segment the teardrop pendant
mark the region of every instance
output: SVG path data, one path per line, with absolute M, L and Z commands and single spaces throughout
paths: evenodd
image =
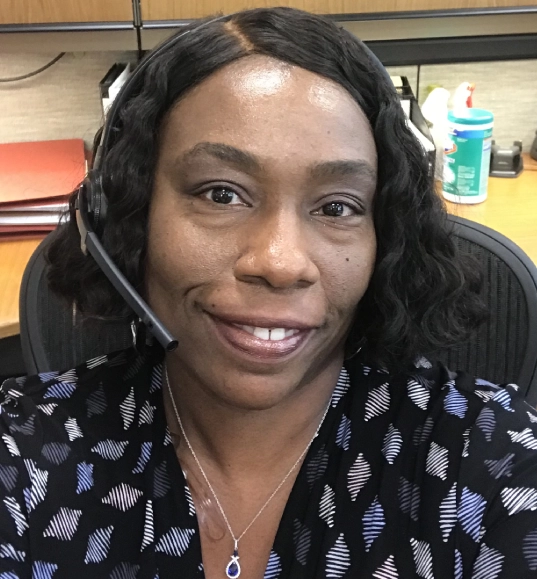
M 237 548 L 235 548 L 231 557 L 231 559 L 226 568 L 226 576 L 231 579 L 235 579 L 239 577 L 241 572 L 241 568 L 238 560 L 239 560 L 238 552 Z

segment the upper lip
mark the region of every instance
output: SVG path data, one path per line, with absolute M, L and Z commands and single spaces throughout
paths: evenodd
M 272 328 L 295 329 L 304 331 L 318 328 L 321 324 L 313 324 L 288 318 L 254 315 L 256 316 L 241 315 L 217 314 L 206 312 L 210 315 L 228 324 L 266 328 Z

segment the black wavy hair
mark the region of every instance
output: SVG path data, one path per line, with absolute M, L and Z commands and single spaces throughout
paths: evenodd
M 372 127 L 378 153 L 378 183 L 374 205 L 374 220 L 378 246 L 375 268 L 369 287 L 357 308 L 355 322 L 348 341 L 366 343 L 370 360 L 389 367 L 408 362 L 418 356 L 442 349 L 464 340 L 484 317 L 483 306 L 478 294 L 480 280 L 475 267 L 457 254 L 442 202 L 435 192 L 427 160 L 420 145 L 408 129 L 398 97 L 383 72 L 355 37 L 328 19 L 290 8 L 244 10 L 229 20 L 190 25 L 190 30 L 149 64 L 137 89 L 120 111 L 111 146 L 104 154 L 102 165 L 103 186 L 109 201 L 107 220 L 101 236 L 105 248 L 136 289 L 143 291 L 148 212 L 157 157 L 160 126 L 170 108 L 192 88 L 223 66 L 252 54 L 265 55 L 308 70 L 332 80 L 346 89 L 364 111 Z M 75 220 L 73 195 L 70 208 L 71 220 L 59 230 L 48 251 L 50 287 L 86 315 L 106 318 L 133 317 L 132 312 L 101 272 L 92 258 L 83 256 Z

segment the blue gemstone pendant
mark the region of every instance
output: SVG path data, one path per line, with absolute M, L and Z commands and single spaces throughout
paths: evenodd
M 235 579 L 239 577 L 241 572 L 241 568 L 239 562 L 238 550 L 239 549 L 235 548 L 231 557 L 231 559 L 226 568 L 226 576 L 231 579 Z

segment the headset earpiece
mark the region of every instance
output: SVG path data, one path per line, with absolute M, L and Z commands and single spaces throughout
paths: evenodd
M 92 170 L 87 175 L 80 188 L 85 199 L 85 205 L 88 217 L 89 223 L 92 229 L 97 235 L 101 235 L 106 221 L 108 202 L 102 186 L 102 176 L 98 170 Z M 79 196 L 81 193 L 79 189 Z

